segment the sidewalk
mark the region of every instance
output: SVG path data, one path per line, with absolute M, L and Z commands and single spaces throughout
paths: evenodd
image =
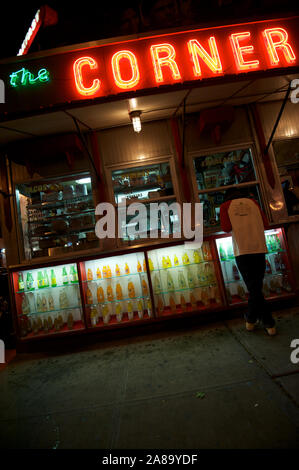
M 249 449 L 298 448 L 299 408 L 299 364 L 290 362 L 291 340 L 299 337 L 299 307 L 274 313 L 279 334 L 271 338 L 261 329 L 248 333 L 241 318 L 200 327 L 152 334 L 94 345 L 83 350 L 61 355 L 38 354 L 19 355 L 0 372 L 0 448 L 91 449 L 212 449 Z

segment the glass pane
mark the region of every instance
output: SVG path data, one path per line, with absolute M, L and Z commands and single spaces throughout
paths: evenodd
M 99 245 L 95 233 L 95 219 L 91 180 L 87 173 L 62 178 L 48 179 L 32 183 L 25 183 L 16 185 L 16 194 L 21 230 L 23 235 L 25 255 L 26 259 L 55 255 L 76 250 L 86 249 Z
M 299 214 L 299 138 L 274 142 L 273 145 L 274 152 L 280 176 L 281 183 L 287 209 L 289 215 L 294 215 Z
M 122 236 L 121 237 L 124 241 L 145 239 L 150 237 L 151 231 L 155 231 L 157 238 L 162 236 L 162 234 L 173 234 L 174 228 L 175 230 L 179 221 L 179 216 L 177 212 L 172 210 L 171 204 L 176 202 L 175 199 L 173 199 L 155 203 L 161 205 L 161 212 L 159 212 L 157 218 L 150 215 L 151 203 L 146 203 L 142 204 L 143 208 L 138 214 L 138 210 L 135 215 L 130 215 L 126 214 L 126 220 L 122 220 L 118 219 Z M 137 224 L 135 217 L 139 217 L 140 223 Z
M 20 332 L 22 337 L 40 336 L 81 329 L 85 328 L 83 316 L 80 291 L 76 264 L 66 264 L 46 268 L 42 267 L 13 273 L 13 278 L 17 313 Z
M 216 192 L 199 194 L 199 198 L 201 203 L 203 203 L 203 211 L 204 227 L 220 227 L 220 206 L 224 201 L 226 191 L 220 191 Z M 249 197 L 255 199 L 261 206 L 261 202 L 257 186 L 251 186 L 247 188 L 242 188 L 242 192 L 244 195 L 244 197 Z
M 198 189 L 201 190 L 215 188 L 222 186 L 230 185 L 253 181 L 256 179 L 251 150 L 249 149 L 235 150 L 207 155 L 194 158 L 194 164 Z
M 116 204 L 120 202 L 124 199 L 130 200 L 155 198 L 172 195 L 174 194 L 169 163 L 162 163 L 160 164 L 150 165 L 122 170 L 118 170 L 112 171 L 112 181 Z

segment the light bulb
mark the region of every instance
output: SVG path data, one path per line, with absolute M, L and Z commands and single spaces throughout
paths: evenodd
M 132 122 L 134 131 L 138 133 L 141 131 L 141 123 L 140 116 L 136 116 L 132 117 Z

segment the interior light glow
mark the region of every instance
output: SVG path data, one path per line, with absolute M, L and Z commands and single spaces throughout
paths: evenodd
M 151 55 L 154 68 L 155 79 L 157 83 L 162 83 L 164 80 L 162 69 L 162 67 L 168 67 L 171 72 L 173 80 L 181 80 L 181 75 L 179 69 L 175 60 L 176 53 L 174 47 L 170 44 L 158 44 L 156 45 L 152 45 L 150 48 Z
M 126 89 L 130 89 L 136 87 L 139 82 L 140 78 L 139 69 L 137 59 L 134 53 L 128 50 L 123 50 L 125 51 L 120 51 L 116 53 L 112 56 L 111 62 L 114 79 L 116 84 L 119 88 Z M 130 66 L 132 73 L 131 79 L 125 80 L 121 77 L 120 65 L 120 61 L 125 59 L 129 61 Z
M 138 133 L 140 132 L 142 128 L 141 123 L 140 116 L 135 116 L 133 117 L 132 118 L 132 123 L 134 131 Z
M 93 58 L 89 57 L 81 57 L 76 60 L 73 65 L 73 69 L 76 87 L 78 91 L 81 95 L 87 96 L 91 96 L 97 93 L 100 88 L 101 84 L 100 79 L 94 79 L 90 87 L 85 87 L 83 79 L 83 70 L 82 72 L 83 67 L 89 67 L 89 69 L 94 70 L 98 68 L 98 64 Z
M 286 61 L 286 62 L 290 64 L 296 60 L 296 57 L 293 50 L 291 46 L 288 42 L 288 34 L 286 30 L 282 28 L 272 28 L 263 30 L 263 35 L 265 40 L 266 46 L 270 59 L 271 65 L 276 65 L 281 61 L 278 55 L 278 51 L 282 52 Z
M 222 66 L 217 46 L 215 37 L 211 36 L 208 41 L 211 54 L 211 56 L 196 39 L 188 40 L 188 49 L 192 59 L 193 63 L 193 70 L 194 76 L 199 77 L 202 75 L 201 69 L 199 61 L 199 56 L 214 73 L 222 73 Z
M 250 38 L 251 35 L 249 31 L 245 32 L 237 33 L 230 35 L 230 40 L 232 49 L 237 67 L 240 71 L 253 69 L 254 68 L 259 68 L 259 60 L 245 60 L 244 55 L 253 53 L 254 49 L 253 45 L 240 46 L 239 42 Z
M 77 180 L 76 181 L 77 184 L 86 184 L 91 183 L 91 178 L 89 177 L 85 178 L 84 178 Z

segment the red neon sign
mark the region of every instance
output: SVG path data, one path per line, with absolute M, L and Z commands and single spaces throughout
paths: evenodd
M 251 38 L 250 37 L 251 35 L 249 31 L 243 32 L 230 35 L 230 38 L 232 49 L 237 67 L 241 71 L 246 71 L 246 70 L 259 68 L 259 60 L 246 60 L 246 55 L 254 53 L 254 49 L 253 45 L 240 46 L 240 42 Z
M 202 73 L 199 59 L 203 60 L 214 73 L 222 73 L 223 71 L 221 62 L 217 46 L 215 37 L 212 36 L 208 39 L 211 55 L 207 52 L 199 42 L 195 39 L 188 41 L 188 49 L 194 65 L 193 72 L 195 77 L 201 77 Z
M 96 94 L 100 88 L 101 81 L 98 78 L 94 79 L 91 86 L 87 87 L 84 83 L 83 76 L 83 66 L 86 70 L 86 65 L 91 71 L 98 68 L 97 62 L 93 58 L 89 57 L 81 57 L 74 62 L 73 66 L 73 70 L 75 82 L 76 87 L 78 92 L 82 95 L 88 96 L 92 96 Z
M 156 83 L 163 83 L 164 79 L 162 67 L 166 67 L 170 70 L 172 77 L 174 81 L 181 80 L 181 75 L 178 68 L 175 58 L 176 56 L 176 52 L 174 46 L 170 44 L 157 44 L 150 47 L 151 56 L 154 70 L 155 77 Z
M 111 60 L 112 69 L 115 83 L 119 88 L 124 89 L 131 89 L 136 87 L 140 79 L 139 70 L 138 66 L 137 59 L 134 53 L 128 50 L 123 51 L 123 50 L 114 54 Z M 124 61 L 124 60 L 128 61 L 131 71 L 131 78 L 125 80 L 122 76 L 120 64 L 120 61 Z
M 269 29 L 265 29 L 263 33 L 265 39 L 266 45 L 270 59 L 271 65 L 277 65 L 280 61 L 279 57 L 278 52 L 282 52 L 286 61 L 291 64 L 296 61 L 296 57 L 293 50 L 291 46 L 288 42 L 288 34 L 286 30 L 282 28 L 273 28 Z

